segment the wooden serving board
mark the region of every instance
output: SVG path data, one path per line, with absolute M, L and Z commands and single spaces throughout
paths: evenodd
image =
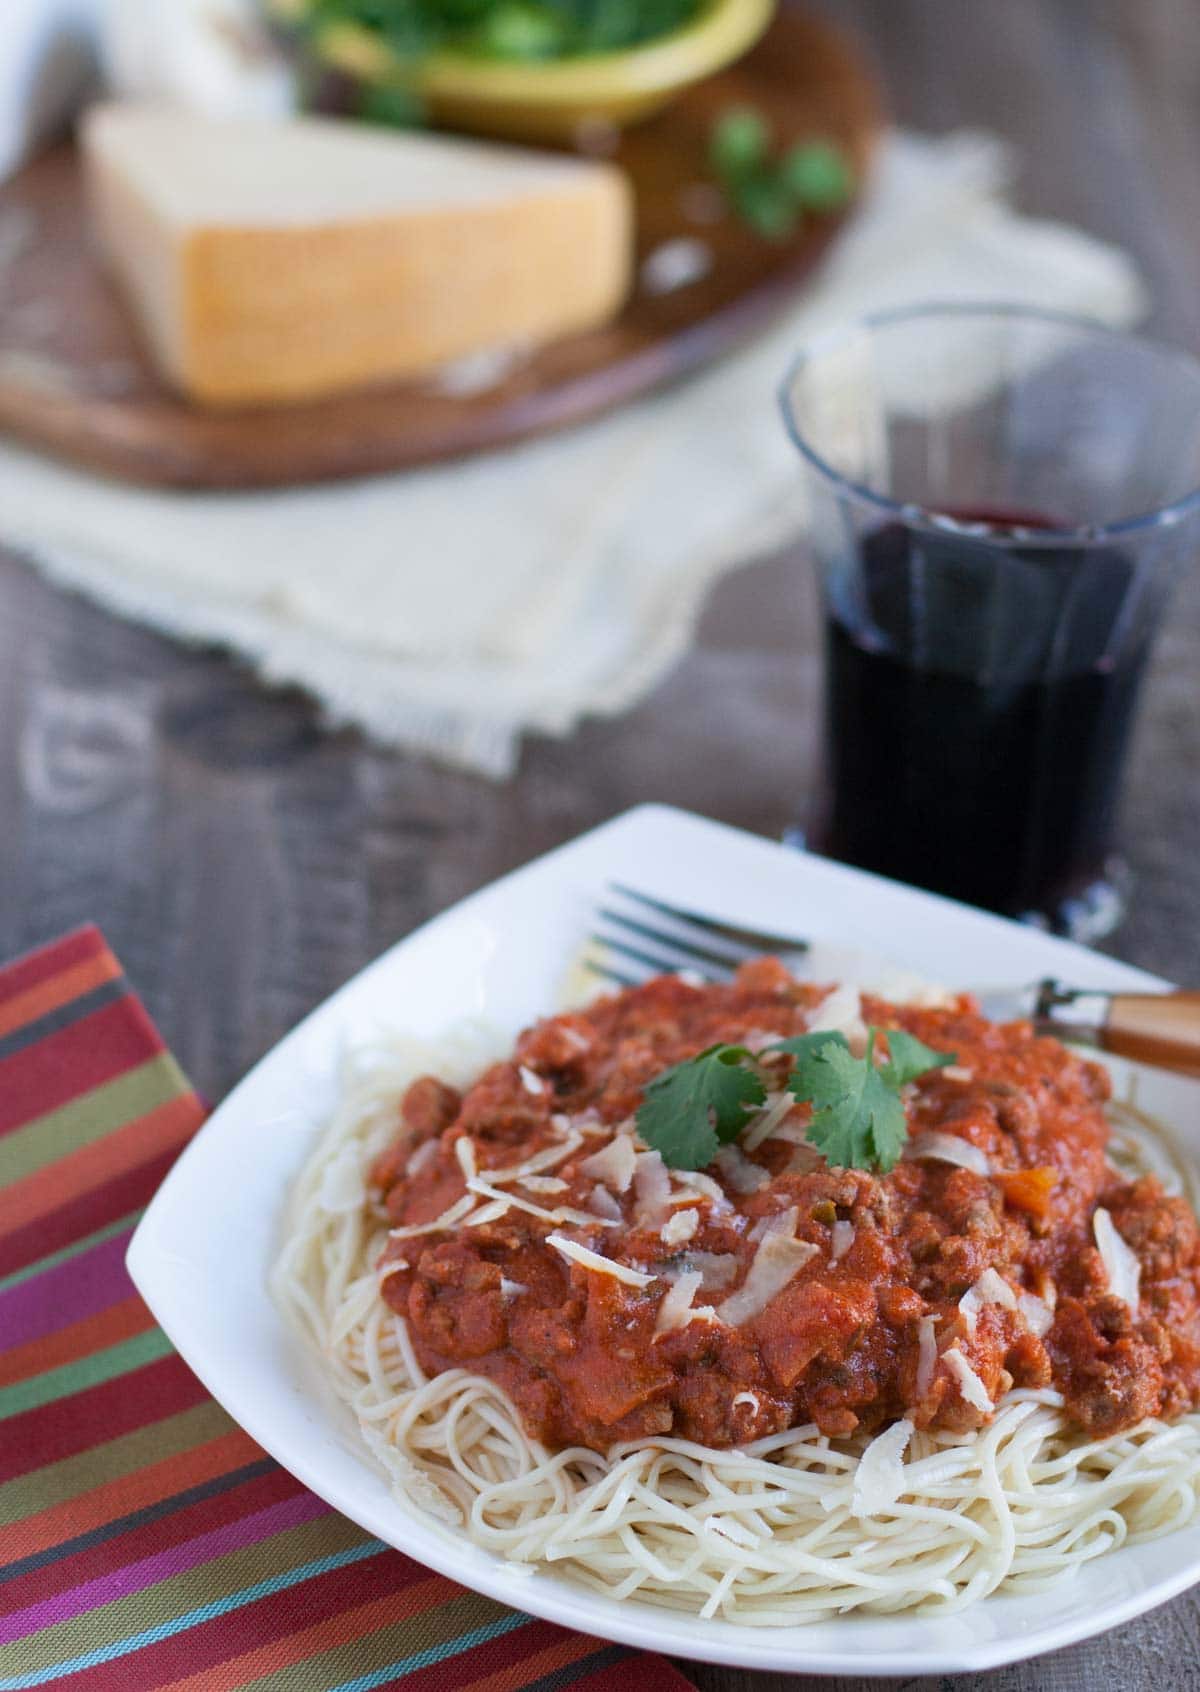
M 773 122 L 778 138 L 833 137 L 848 150 L 862 179 L 882 120 L 876 84 L 857 52 L 837 29 L 788 7 L 754 51 L 735 66 L 691 90 L 661 116 L 625 134 L 615 157 L 636 184 L 639 281 L 622 315 L 607 327 L 559 342 L 517 363 L 487 387 L 457 394 L 436 382 L 385 386 L 294 408 L 220 413 L 190 407 L 157 378 L 132 325 L 89 247 L 77 157 L 68 145 L 43 156 L 0 193 L 0 431 L 95 470 L 146 484 L 199 488 L 263 487 L 390 471 L 496 447 L 588 418 L 704 365 L 771 321 L 821 259 L 843 218 L 814 219 L 785 244 L 762 240 L 728 212 L 711 222 L 695 214 L 712 208 L 713 194 L 704 192 L 708 138 L 717 115 L 735 104 L 752 104 Z M 656 293 L 643 282 L 645 259 L 682 236 L 704 242 L 710 267 L 702 278 Z

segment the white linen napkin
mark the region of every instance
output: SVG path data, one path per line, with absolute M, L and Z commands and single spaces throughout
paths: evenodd
M 895 133 L 884 144 L 867 201 L 822 272 L 769 334 L 696 378 L 594 423 L 504 452 L 419 472 L 309 489 L 243 494 L 152 493 L 101 480 L 0 442 L 0 536 L 56 581 L 186 640 L 224 642 L 269 680 L 306 686 L 333 722 L 357 724 L 374 737 L 499 779 L 513 770 L 524 731 L 567 734 L 584 714 L 620 712 L 644 696 L 686 649 L 703 596 L 717 575 L 789 540 L 804 521 L 799 470 L 778 415 L 775 393 L 787 362 L 807 336 L 837 321 L 889 305 L 932 299 L 1001 299 L 1059 307 L 1125 325 L 1143 313 L 1143 287 L 1124 254 L 1060 225 L 1018 217 L 1005 202 L 1012 160 L 995 139 L 965 132 L 937 140 Z

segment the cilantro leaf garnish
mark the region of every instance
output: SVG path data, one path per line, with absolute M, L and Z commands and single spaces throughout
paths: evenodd
M 798 1101 L 810 1103 L 813 1114 L 806 1136 L 832 1166 L 890 1171 L 898 1161 L 908 1131 L 900 1089 L 930 1070 L 955 1062 L 953 1054 L 939 1054 L 902 1030 L 887 1030 L 889 1058 L 877 1067 L 873 1057 L 879 1029 L 870 1028 L 865 1056 L 856 1059 L 843 1033 L 822 1030 L 776 1042 L 766 1050 L 788 1052 L 795 1062 L 785 1085 Z M 716 1045 L 656 1076 L 647 1086 L 636 1117 L 639 1134 L 673 1168 L 700 1169 L 711 1161 L 722 1145 L 737 1139 L 750 1112 L 765 1103 L 766 1089 L 747 1048 L 736 1045 Z
M 668 1167 L 699 1169 L 710 1163 L 722 1144 L 735 1140 L 745 1123 L 747 1111 L 761 1106 L 766 1096 L 765 1085 L 756 1072 L 743 1064 L 751 1055 L 746 1048 L 734 1045 L 717 1045 L 661 1073 L 648 1084 L 636 1116 L 638 1131 L 648 1145 L 659 1151 Z
M 901 1030 L 887 1030 L 889 1059 L 881 1071 L 897 1089 L 915 1080 L 932 1069 L 952 1065 L 955 1061 L 954 1054 L 938 1053 L 913 1036 Z
M 795 1051 L 796 1062 L 786 1085 L 798 1100 L 812 1103 L 813 1113 L 807 1136 L 832 1166 L 868 1169 L 876 1165 L 885 1174 L 897 1164 L 908 1131 L 900 1091 L 901 1087 L 931 1069 L 953 1062 L 953 1056 L 935 1053 L 913 1037 L 900 1031 L 888 1031 L 890 1060 L 876 1068 L 874 1050 L 878 1029 L 870 1028 L 864 1058 L 855 1058 L 843 1034 L 808 1035 L 783 1046 Z

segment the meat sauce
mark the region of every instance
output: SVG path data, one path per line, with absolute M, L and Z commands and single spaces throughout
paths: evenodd
M 644 1086 L 663 1069 L 721 1040 L 760 1046 L 807 1030 L 829 990 L 795 982 L 776 961 L 757 960 L 730 985 L 695 987 L 669 976 L 538 1024 L 520 1035 L 512 1060 L 492 1065 L 463 1096 L 432 1076 L 417 1080 L 404 1098 L 398 1136 L 372 1170 L 373 1195 L 396 1229 L 380 1259 L 382 1297 L 407 1320 L 415 1353 L 429 1374 L 460 1367 L 503 1385 L 531 1435 L 556 1448 L 671 1435 L 722 1448 L 811 1421 L 830 1437 L 873 1431 L 904 1414 L 922 1428 L 975 1429 L 1009 1387 L 1056 1387 L 1080 1427 L 1103 1436 L 1150 1416 L 1176 1417 L 1200 1402 L 1200 1243 L 1193 1213 L 1154 1179 L 1125 1180 L 1106 1159 L 1108 1075 L 1024 1023 L 991 1025 L 965 996 L 933 1009 L 862 1000 L 862 1017 L 879 1028 L 903 1028 L 956 1062 L 924 1076 L 905 1092 L 911 1154 L 918 1134 L 954 1136 L 983 1154 L 988 1174 L 925 1156 L 907 1157 L 887 1176 L 828 1166 L 803 1137 L 809 1107 L 798 1104 L 755 1149 L 727 1154 L 698 1179 L 663 1170 L 637 1139 L 595 1168 L 584 1167 L 618 1135 L 629 1135 Z M 767 1220 L 795 1208 L 794 1237 L 816 1249 L 758 1313 L 734 1323 L 712 1313 L 746 1281 Z M 1141 1267 L 1136 1310 L 1114 1293 L 1092 1226 L 1101 1205 Z M 551 1233 L 638 1271 L 635 1286 L 562 1255 Z M 686 1273 L 702 1277 L 693 1308 L 677 1326 L 663 1326 L 663 1301 Z M 415 1233 L 465 1198 L 472 1166 L 504 1196 L 470 1194 L 473 1209 L 437 1230 Z M 522 1182 L 503 1173 L 527 1161 L 540 1166 Z M 1004 1281 L 1000 1301 L 978 1301 L 995 1280 Z

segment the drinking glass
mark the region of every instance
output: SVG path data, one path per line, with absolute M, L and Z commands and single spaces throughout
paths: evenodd
M 811 845 L 870 870 L 1089 940 L 1109 930 L 1120 917 L 1123 894 L 1111 847 L 1120 777 L 1147 659 L 1173 583 L 1200 547 L 1200 362 L 1151 341 L 1063 315 L 1010 306 L 932 305 L 885 313 L 821 336 L 798 357 L 781 391 L 785 419 L 805 472 L 809 537 L 821 580 L 826 636 L 825 794 Z

